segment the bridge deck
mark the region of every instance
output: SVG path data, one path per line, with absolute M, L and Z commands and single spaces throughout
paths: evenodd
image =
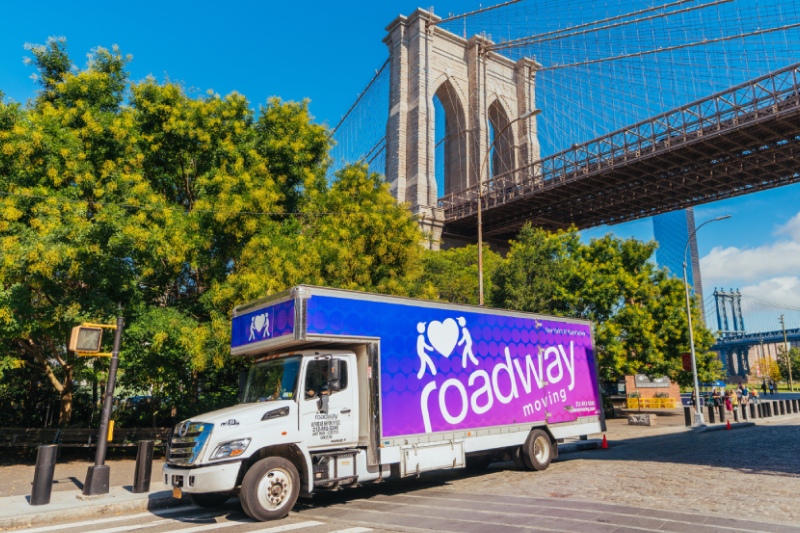
M 579 228 L 618 223 L 730 197 L 798 182 L 800 173 L 796 158 L 800 153 L 800 63 L 784 69 L 557 154 L 533 164 L 496 177 L 484 186 L 483 209 L 484 235 L 497 240 L 511 239 L 527 220 L 541 227 L 558 228 L 573 224 Z M 445 234 L 471 238 L 477 231 L 477 189 L 473 188 L 441 198 L 440 203 L 445 209 Z

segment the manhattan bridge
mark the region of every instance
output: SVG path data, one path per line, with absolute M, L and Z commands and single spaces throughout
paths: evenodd
M 389 22 L 384 40 L 388 56 L 334 130 L 334 171 L 346 162 L 361 161 L 386 178 L 397 200 L 408 203 L 435 247 L 476 241 L 480 226 L 484 240 L 503 246 L 526 223 L 553 229 L 571 227 L 586 229 L 652 217 L 655 237 L 661 243 L 655 260 L 675 274 L 681 270 L 685 242 L 689 250 L 688 280 L 704 307 L 707 326 L 718 336 L 716 347 L 730 376 L 760 375 L 767 358 L 774 359 L 783 340 L 782 317 L 788 342 L 800 342 L 800 310 L 755 299 L 731 289 L 704 295 L 697 252 L 693 206 L 800 182 L 796 156 L 800 143 L 800 5 L 796 0 L 604 0 L 512 0 L 464 13 L 441 15 L 428 7 Z

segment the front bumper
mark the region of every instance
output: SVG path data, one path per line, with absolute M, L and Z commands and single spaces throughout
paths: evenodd
M 228 463 L 190 468 L 178 468 L 164 465 L 162 472 L 162 479 L 168 489 L 173 489 L 177 488 L 186 493 L 202 493 L 230 491 L 236 488 L 236 482 L 240 470 L 241 462 Z

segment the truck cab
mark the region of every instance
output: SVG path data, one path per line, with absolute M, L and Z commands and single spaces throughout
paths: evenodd
M 307 350 L 269 356 L 256 360 L 250 368 L 239 405 L 204 414 L 178 424 L 171 441 L 164 470 L 164 481 L 177 495 L 186 491 L 197 505 L 210 506 L 222 503 L 240 489 L 240 497 L 247 513 L 261 521 L 284 516 L 300 494 L 308 495 L 317 487 L 332 488 L 379 476 L 381 471 L 375 468 L 372 476 L 367 471 L 365 450 L 368 436 L 359 426 L 360 402 L 360 385 L 356 353 L 352 350 Z

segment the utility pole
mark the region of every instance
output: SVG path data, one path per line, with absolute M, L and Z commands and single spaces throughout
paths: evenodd
M 780 317 L 780 321 L 782 325 L 784 341 L 784 346 L 787 363 L 788 370 L 789 374 L 789 379 L 790 389 L 793 393 L 793 382 L 792 375 L 791 358 L 788 346 L 787 336 L 785 324 L 784 316 L 783 313 Z

